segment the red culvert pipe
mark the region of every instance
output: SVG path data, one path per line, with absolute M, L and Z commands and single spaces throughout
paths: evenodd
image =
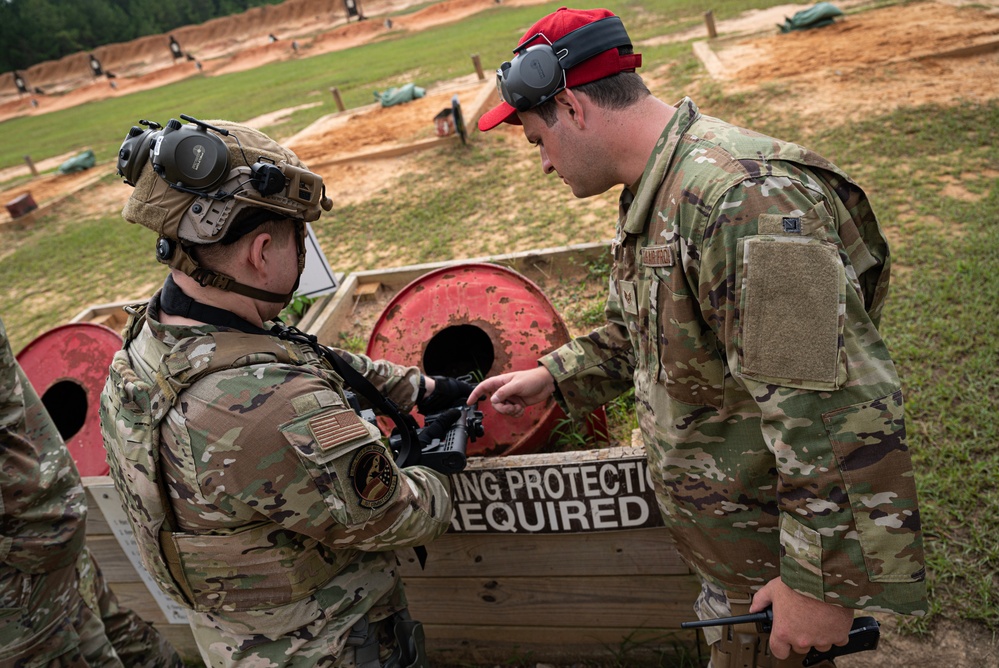
M 96 476 L 107 475 L 109 471 L 99 425 L 99 400 L 113 355 L 122 347 L 123 341 L 120 335 L 106 326 L 90 323 L 75 323 L 57 327 L 40 335 L 19 352 L 16 357 L 32 385 L 46 407 L 64 440 L 82 476 Z
M 400 364 L 417 366 L 428 375 L 460 376 L 471 373 L 484 377 L 535 367 L 539 357 L 568 342 L 570 337 L 565 323 L 539 287 L 521 274 L 502 266 L 485 263 L 465 263 L 434 270 L 413 281 L 396 294 L 378 318 L 368 342 L 367 354 L 373 358 L 383 358 Z M 554 400 L 528 407 L 521 418 L 512 418 L 498 414 L 487 401 L 478 404 L 484 415 L 485 435 L 468 446 L 468 455 L 493 456 L 532 453 L 553 445 L 553 430 L 567 417 Z M 606 434 L 606 421 L 602 408 L 590 420 L 591 428 Z

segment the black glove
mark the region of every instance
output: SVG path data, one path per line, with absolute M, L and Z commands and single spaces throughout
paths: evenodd
M 451 408 L 435 415 L 433 421 L 428 421 L 418 435 L 418 439 L 422 450 L 431 445 L 433 441 L 438 439 L 443 440 L 446 435 L 452 426 L 457 422 L 461 415 L 461 408 Z
M 431 415 L 465 402 L 474 389 L 474 385 L 462 379 L 442 376 L 431 376 L 435 382 L 435 390 L 428 395 L 418 399 L 417 404 L 418 411 L 424 415 Z

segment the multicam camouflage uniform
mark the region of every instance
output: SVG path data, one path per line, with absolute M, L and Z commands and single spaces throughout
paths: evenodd
M 0 666 L 105 667 L 164 667 L 181 665 L 178 656 L 158 633 L 129 610 L 120 607 L 85 544 L 86 494 L 71 456 L 47 411 L 12 354 L 3 324 L 0 320 Z
M 393 550 L 427 543 L 447 530 L 451 509 L 448 477 L 422 467 L 397 468 L 376 427 L 360 419 L 346 402 L 342 380 L 310 348 L 265 335 L 244 335 L 213 326 L 176 326 L 159 323 L 159 293 L 150 302 L 144 317 L 132 317 L 123 350 L 116 355 L 102 400 L 102 427 L 118 489 L 146 488 L 131 495 L 133 527 L 141 527 L 160 500 L 168 497 L 170 531 L 139 542 L 163 589 L 189 606 L 191 625 L 204 661 L 211 666 L 353 666 L 358 625 L 372 623 L 383 637 L 389 630 L 377 624 L 407 606 Z M 351 363 L 405 411 L 414 404 L 420 371 L 352 355 Z M 206 368 L 227 353 L 226 333 L 277 352 L 247 355 L 188 384 L 177 380 L 181 374 Z M 148 489 L 149 477 L 127 478 L 141 469 L 158 466 L 163 478 L 159 490 Z M 157 449 L 143 452 L 143 430 L 160 418 Z M 179 395 L 147 401 L 146 391 L 170 386 Z M 175 564 L 169 574 L 162 569 L 163 558 Z M 133 468 L 124 458 L 149 464 Z
M 634 197 L 623 191 L 607 312 L 610 324 L 573 341 L 542 360 L 555 377 L 561 397 L 574 416 L 581 416 L 634 385 L 638 416 L 662 512 L 682 554 L 711 588 L 745 596 L 776 577 L 803 595 L 854 609 L 920 614 L 926 610 L 923 555 L 917 498 L 906 440 L 900 382 L 877 328 L 889 283 L 888 246 L 864 192 L 831 163 L 808 150 L 702 116 L 692 101 L 684 98 L 659 140 Z M 701 605 L 701 616 L 715 619 L 725 612 Z

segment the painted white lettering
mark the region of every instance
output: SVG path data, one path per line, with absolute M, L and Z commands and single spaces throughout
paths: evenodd
M 582 481 L 583 495 L 588 497 L 599 495 L 598 484 L 596 476 L 597 469 L 596 465 L 587 465 L 580 467 Z
M 460 513 L 465 531 L 486 531 L 485 525 L 481 524 L 482 518 L 480 510 L 480 506 L 473 504 L 460 504 L 457 511 Z
M 626 490 L 628 494 L 634 493 L 632 481 L 631 471 L 636 468 L 636 462 L 621 462 L 620 465 L 624 475 Z
M 517 498 L 518 494 L 518 491 L 524 487 L 524 477 L 522 473 L 517 470 L 510 469 L 506 471 L 506 482 L 509 493 L 508 498 L 512 500 Z
M 502 496 L 502 490 L 497 477 L 494 473 L 487 471 L 482 474 L 481 484 L 482 486 L 482 493 L 486 500 L 494 501 L 499 500 Z
M 462 475 L 457 478 L 462 484 L 457 486 L 463 487 L 462 500 L 469 501 L 473 498 L 478 501 L 482 501 L 482 496 L 479 478 L 477 475 Z
M 555 499 L 560 499 L 564 493 L 564 483 L 557 469 L 547 469 L 544 474 L 544 485 L 549 497 Z M 553 484 L 558 485 L 553 487 Z
M 572 524 L 573 520 L 578 520 L 580 530 L 589 530 L 589 522 L 587 518 L 587 508 L 583 501 L 577 500 L 568 500 L 561 503 L 560 506 L 563 528 L 567 531 L 573 529 Z
M 526 531 L 531 532 L 543 530 L 545 523 L 545 519 L 544 510 L 540 502 L 533 502 L 535 520 L 534 524 L 529 523 L 525 510 L 525 503 L 516 503 L 517 517 L 520 526 Z
M 616 496 L 620 489 L 619 475 L 616 468 L 613 464 L 607 463 L 602 466 L 600 470 L 599 480 L 603 493 L 608 496 Z M 611 486 L 610 481 L 613 481 L 613 486 Z
M 511 508 L 506 503 L 491 503 L 486 508 L 486 520 L 490 527 L 496 530 L 506 532 L 516 532 L 517 528 L 514 519 L 514 515 Z
M 615 514 L 614 499 L 610 498 L 593 499 L 590 503 L 594 529 L 609 529 L 616 528 L 620 525 L 614 518 Z M 607 520 L 603 519 L 608 516 Z
M 621 527 L 641 526 L 649 517 L 649 508 L 644 498 L 637 496 L 625 496 L 617 498 L 620 511 L 621 523 Z M 633 517 L 629 508 L 637 509 L 637 516 Z
M 549 500 L 546 505 L 548 512 L 550 523 L 550 531 L 559 531 L 559 526 L 555 509 L 555 504 Z
M 572 466 L 570 467 L 564 467 L 562 470 L 564 474 L 568 477 L 571 489 L 571 497 L 578 497 L 579 493 L 576 486 L 576 475 L 580 468 L 576 466 Z
M 542 480 L 540 472 L 534 469 L 524 470 L 524 476 L 526 488 L 528 495 L 528 499 L 534 500 L 534 491 L 536 490 L 538 495 L 537 499 L 544 499 L 544 494 L 542 487 L 541 480 Z

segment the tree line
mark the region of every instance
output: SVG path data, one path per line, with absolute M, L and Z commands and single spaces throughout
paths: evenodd
M 280 4 L 280 0 L 0 0 L 0 72 L 23 69 L 44 61 L 55 60 L 78 51 L 88 51 L 105 44 L 125 42 L 142 36 L 165 33 L 182 26 L 202 23 L 213 18 L 240 13 L 252 7 L 268 4 Z

